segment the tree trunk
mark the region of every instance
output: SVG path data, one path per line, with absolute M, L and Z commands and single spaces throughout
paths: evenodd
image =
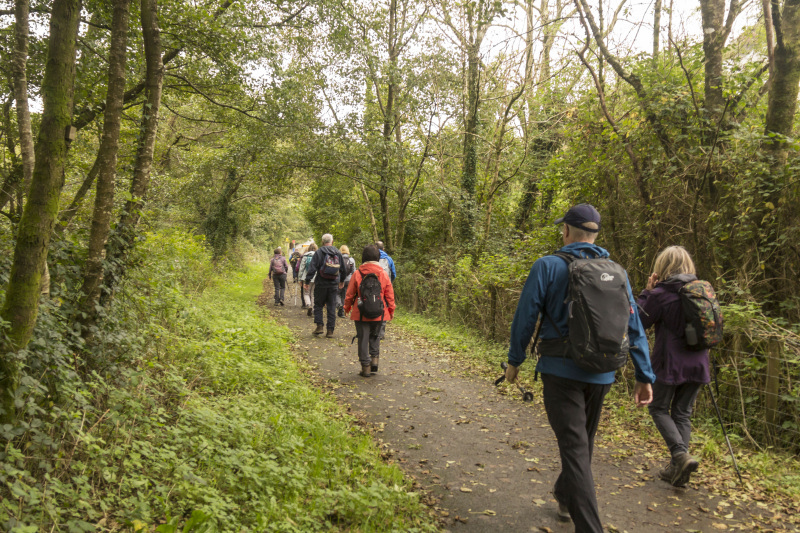
M 28 102 L 28 87 L 26 71 L 28 54 L 29 30 L 29 0 L 15 0 L 15 48 L 13 54 L 12 68 L 15 100 L 16 104 L 23 174 L 23 193 L 27 194 L 31 183 L 34 165 L 34 147 L 30 114 Z
M 25 347 L 31 338 L 37 317 L 41 283 L 50 239 L 58 209 L 60 195 L 63 184 L 67 151 L 66 132 L 72 121 L 77 33 L 80 8 L 80 0 L 55 0 L 52 5 L 47 57 L 41 91 L 43 102 L 42 120 L 36 144 L 35 164 L 29 197 L 21 216 L 6 296 L 0 315 L 9 325 L 7 336 L 2 340 L 0 360 L 0 392 L 3 412 L 0 421 L 9 422 L 15 419 L 14 400 L 19 378 L 20 363 L 14 352 Z
M 798 105 L 798 93 L 800 89 L 800 0 L 786 0 L 781 11 L 778 0 L 772 0 L 772 14 L 776 40 L 774 52 L 774 70 L 769 91 L 768 109 L 766 114 L 764 152 L 771 169 L 761 177 L 759 197 L 764 200 L 755 210 L 753 222 L 756 226 L 762 226 L 761 249 L 772 251 L 766 263 L 764 273 L 768 287 L 765 300 L 765 308 L 776 314 L 780 311 L 779 301 L 783 299 L 780 295 L 790 289 L 786 280 L 796 281 L 798 273 L 791 268 L 796 262 L 796 256 L 791 258 L 782 239 L 788 228 L 795 227 L 799 218 L 797 205 L 798 185 L 786 168 L 789 149 L 787 138 L 791 137 L 793 124 Z
M 657 63 L 659 53 L 660 41 L 661 17 L 662 7 L 662 0 L 655 0 L 654 11 L 653 36 L 653 49 L 652 53 L 653 65 L 655 66 Z
M 142 110 L 142 121 L 133 177 L 130 187 L 131 199 L 127 201 L 117 225 L 115 238 L 109 240 L 106 249 L 106 262 L 113 267 L 104 272 L 104 284 L 107 290 L 101 297 L 101 302 L 105 304 L 113 290 L 128 251 L 133 244 L 136 230 L 148 189 L 158 126 L 158 118 L 162 92 L 164 71 L 161 53 L 161 47 L 157 0 L 141 0 L 141 20 L 146 63 L 145 100 Z
M 62 234 L 77 213 L 86 195 L 91 188 L 99 172 L 101 163 L 100 158 L 100 154 L 98 154 L 93 165 L 88 174 L 87 174 L 69 206 L 60 213 L 55 229 L 57 234 Z
M 104 249 L 108 238 L 114 202 L 114 189 L 119 143 L 121 118 L 126 79 L 126 56 L 129 20 L 130 0 L 115 0 L 113 14 L 109 54 L 108 85 L 102 137 L 97 158 L 98 168 L 97 183 L 94 209 L 88 247 L 88 253 L 83 273 L 82 298 L 79 307 L 84 338 L 88 335 L 88 328 L 95 320 L 96 314 L 95 310 L 103 274 Z
M 725 10 L 725 0 L 701 0 L 701 12 L 704 35 L 703 41 L 705 77 L 704 75 L 705 113 L 708 121 L 707 130 L 712 133 L 720 119 L 724 108 L 723 83 L 722 77 L 724 37 L 723 32 L 723 26 Z M 706 145 L 711 139 L 706 135 Z
M 389 213 L 388 194 L 389 172 L 389 155 L 392 144 L 392 133 L 395 122 L 395 101 L 397 89 L 396 81 L 396 73 L 398 54 L 396 39 L 397 29 L 397 0 L 390 0 L 388 39 L 389 70 L 386 105 L 384 109 L 383 140 L 383 157 L 381 167 L 381 183 L 379 191 L 380 204 L 386 250 L 393 250 L 393 243 Z
M 377 225 L 373 210 L 372 205 L 370 201 L 369 196 L 363 183 L 359 182 L 360 188 L 364 197 L 365 203 L 367 209 L 370 217 L 371 226 L 372 230 L 373 242 L 380 241 L 377 229 Z
M 463 212 L 461 224 L 461 237 L 467 243 L 471 243 L 474 238 L 474 223 L 476 214 L 475 197 L 477 178 L 477 138 L 480 83 L 479 76 L 480 60 L 479 55 L 480 41 L 476 40 L 470 27 L 471 41 L 467 47 L 467 105 L 465 121 L 464 146 L 463 153 L 464 158 L 462 174 L 462 205 Z M 472 23 L 470 14 L 469 19 L 471 27 Z

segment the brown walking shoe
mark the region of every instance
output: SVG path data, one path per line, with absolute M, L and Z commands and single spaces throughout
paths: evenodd
M 326 338 L 333 338 L 334 330 L 329 328 L 328 330 L 327 328 Z
M 317 324 L 316 329 L 311 333 L 314 335 L 320 335 L 324 332 L 324 328 L 322 324 Z
M 378 373 L 378 369 L 379 357 L 377 356 L 373 357 L 371 357 L 371 364 L 370 369 L 372 373 Z
M 567 506 L 561 502 L 559 500 L 555 493 L 555 487 L 553 490 L 553 496 L 557 503 L 557 516 L 559 521 L 563 522 L 567 522 L 571 521 L 571 517 Z
M 674 458 L 675 470 L 671 483 L 674 487 L 685 487 L 688 482 L 689 482 L 691 474 L 695 472 L 699 466 L 699 462 L 695 459 L 687 452 L 678 453 Z
M 307 315 L 308 317 L 312 317 L 313 315 L 313 311 L 312 307 L 309 306 L 307 309 Z
M 362 364 L 361 371 L 359 374 L 362 377 L 368 378 L 371 377 L 370 368 L 369 364 L 365 366 L 363 365 Z
M 675 464 L 671 461 L 666 467 L 658 472 L 658 475 L 661 480 L 671 483 L 675 475 Z

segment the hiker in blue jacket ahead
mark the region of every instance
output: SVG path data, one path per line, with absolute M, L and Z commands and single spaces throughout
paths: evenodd
M 561 458 L 562 470 L 554 486 L 553 493 L 558 504 L 558 518 L 563 521 L 574 520 L 576 531 L 602 533 L 603 529 L 599 515 L 591 466 L 594 439 L 600 418 L 604 399 L 615 378 L 615 372 L 593 373 L 580 368 L 570 356 L 548 356 L 539 358 L 536 369 L 542 375 L 543 399 L 550 424 L 557 438 Z M 541 342 L 568 338 L 569 307 L 565 304 L 569 294 L 569 267 L 566 260 L 553 254 L 539 258 L 532 266 L 521 295 L 512 324 L 506 381 L 512 383 L 516 380 L 519 365 L 523 363 L 538 320 L 543 314 L 540 334 Z M 562 224 L 563 249 L 558 250 L 579 258 L 608 258 L 609 252 L 593 243 L 600 229 L 600 214 L 590 204 L 581 204 L 571 208 L 556 224 Z M 634 363 L 636 383 L 633 396 L 638 407 L 652 402 L 652 387 L 655 377 L 650 364 L 647 340 L 635 306 L 629 282 L 625 279 L 630 307 L 627 332 L 630 356 Z

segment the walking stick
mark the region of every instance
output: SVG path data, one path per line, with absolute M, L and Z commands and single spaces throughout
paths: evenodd
M 710 385 L 708 385 L 707 390 L 710 396 L 723 432 L 724 437 L 732 459 L 733 465 L 741 485 L 743 482 L 735 457 L 734 452 L 726 431 L 725 426 L 722 419 L 721 413 Z

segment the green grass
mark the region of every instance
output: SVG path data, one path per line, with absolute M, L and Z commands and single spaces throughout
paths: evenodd
M 240 532 L 333 532 L 437 531 L 436 521 L 399 468 L 382 461 L 376 444 L 332 398 L 319 391 L 307 380 L 290 351 L 291 332 L 268 318 L 254 303 L 268 271 L 263 266 L 232 274 L 193 300 L 169 290 L 170 313 L 164 305 L 158 320 L 145 300 L 136 301 L 142 320 L 129 322 L 130 333 L 148 341 L 132 358 L 134 367 L 119 367 L 115 376 L 97 375 L 73 383 L 82 402 L 67 402 L 52 423 L 42 416 L 23 428 L 29 437 L 8 442 L 0 451 L 0 529 L 21 533 L 45 531 Z
M 184 482 L 175 488 L 181 499 L 191 500 L 193 508 L 213 517 L 225 530 L 240 531 L 243 527 L 258 531 L 434 531 L 433 522 L 397 466 L 384 464 L 370 436 L 358 431 L 340 407 L 304 380 L 289 350 L 290 332 L 264 316 L 253 303 L 267 272 L 262 266 L 228 279 L 225 284 L 206 292 L 190 312 L 196 320 L 195 333 L 181 347 L 181 360 L 194 371 L 202 385 L 186 404 L 181 414 L 179 439 L 190 444 L 181 455 L 194 457 L 181 466 Z

